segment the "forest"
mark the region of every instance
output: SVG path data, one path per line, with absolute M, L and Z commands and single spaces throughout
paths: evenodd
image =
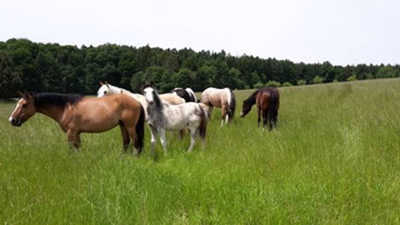
M 175 87 L 190 87 L 195 91 L 201 91 L 210 86 L 219 87 L 229 87 L 233 89 L 243 89 L 256 88 L 264 85 L 281 86 L 301 85 L 371 79 L 400 77 L 400 65 L 383 65 L 363 64 L 342 66 L 338 65 L 333 65 L 329 62 L 307 64 L 302 62 L 296 63 L 289 60 L 281 60 L 273 58 L 265 59 L 247 55 L 233 56 L 223 51 L 218 52 L 204 51 L 197 52 L 189 48 L 179 49 L 165 49 L 147 46 L 139 47 L 111 44 L 106 44 L 98 46 L 82 46 L 62 45 L 54 43 L 36 43 L 26 39 L 10 39 L 4 42 L 0 42 L 0 98 L 16 97 L 18 91 L 47 92 L 76 93 L 91 95 L 95 94 L 99 86 L 99 81 L 107 81 L 112 84 L 139 93 L 142 82 L 153 81 L 161 92 L 168 92 Z

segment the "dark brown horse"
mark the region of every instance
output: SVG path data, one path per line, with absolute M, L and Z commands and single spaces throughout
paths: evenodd
M 55 120 L 60 126 L 63 131 L 67 133 L 69 143 L 71 147 L 80 148 L 80 133 L 97 133 L 107 131 L 119 125 L 122 133 L 124 150 L 126 151 L 132 139 L 135 148 L 140 153 L 143 147 L 144 129 L 145 114 L 143 108 L 139 102 L 129 96 L 121 94 L 112 95 L 101 98 L 85 98 L 79 95 L 73 94 L 41 93 L 37 94 L 21 93 L 21 98 L 18 102 L 16 107 L 9 119 L 10 123 L 14 126 L 20 126 L 37 112 L 44 114 Z
M 245 117 L 251 110 L 252 106 L 256 103 L 258 111 L 258 126 L 260 126 L 261 114 L 263 118 L 263 127 L 265 127 L 268 121 L 270 130 L 276 126 L 278 114 L 279 106 L 279 93 L 278 89 L 270 87 L 262 87 L 256 91 L 247 99 L 243 103 L 242 111 L 241 113 L 241 117 Z

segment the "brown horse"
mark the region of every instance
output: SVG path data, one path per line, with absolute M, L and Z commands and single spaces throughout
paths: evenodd
M 204 104 L 209 107 L 208 114 L 209 117 L 211 118 L 213 107 L 222 108 L 222 116 L 221 125 L 223 125 L 225 119 L 225 123 L 227 123 L 233 121 L 236 104 L 235 96 L 232 91 L 228 88 L 220 89 L 210 87 L 203 91 L 200 102 Z
M 263 128 L 267 125 L 267 119 L 269 123 L 269 127 L 270 131 L 273 127 L 276 127 L 277 120 L 279 107 L 279 93 L 278 89 L 269 87 L 262 87 L 256 91 L 247 99 L 243 103 L 242 111 L 241 113 L 241 117 L 245 117 L 250 111 L 253 105 L 256 104 L 258 109 L 258 127 L 260 126 L 261 114 L 263 118 Z
M 41 113 L 55 120 L 60 126 L 63 131 L 67 133 L 68 139 L 70 146 L 78 149 L 80 146 L 80 133 L 97 133 L 107 131 L 119 125 L 122 133 L 124 150 L 126 151 L 131 140 L 138 153 L 140 153 L 143 147 L 144 129 L 145 114 L 143 108 L 138 101 L 126 95 L 119 94 L 107 96 L 103 98 L 85 98 L 80 95 L 72 94 L 42 93 L 34 94 L 26 93 L 24 94 L 20 93 L 21 97 L 15 109 L 10 116 L 9 120 L 13 126 L 20 126 L 37 112 Z

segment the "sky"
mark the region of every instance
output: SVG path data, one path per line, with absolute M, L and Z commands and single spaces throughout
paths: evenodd
M 11 38 L 26 38 L 35 42 L 77 45 L 95 46 L 107 43 L 140 47 L 148 44 L 152 47 L 171 48 L 191 48 L 196 51 L 207 50 L 218 52 L 222 50 L 234 56 L 249 55 L 265 58 L 288 59 L 295 62 L 315 63 L 329 61 L 335 65 L 341 65 L 365 63 L 382 64 L 400 64 L 400 1 L 396 0 L 250 0 L 243 1 L 229 0 L 203 0 L 199 1 L 181 0 L 115 0 L 111 1 L 97 0 L 1 0 L 0 17 L 0 41 L 5 41 Z

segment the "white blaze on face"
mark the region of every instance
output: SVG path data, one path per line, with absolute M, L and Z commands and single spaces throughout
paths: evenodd
M 11 117 L 13 116 L 13 115 L 20 106 L 21 108 L 21 103 L 22 99 L 20 99 L 17 104 L 14 110 L 11 114 L 9 118 L 9 122 L 13 121 L 11 120 L 16 118 Z
M 108 94 L 109 94 L 109 90 L 107 86 L 108 85 L 102 85 L 98 91 L 97 96 L 98 97 L 102 97 Z
M 146 101 L 150 104 L 152 104 L 154 100 L 153 97 L 153 95 L 154 89 L 150 87 L 148 87 L 144 89 L 144 93 Z

